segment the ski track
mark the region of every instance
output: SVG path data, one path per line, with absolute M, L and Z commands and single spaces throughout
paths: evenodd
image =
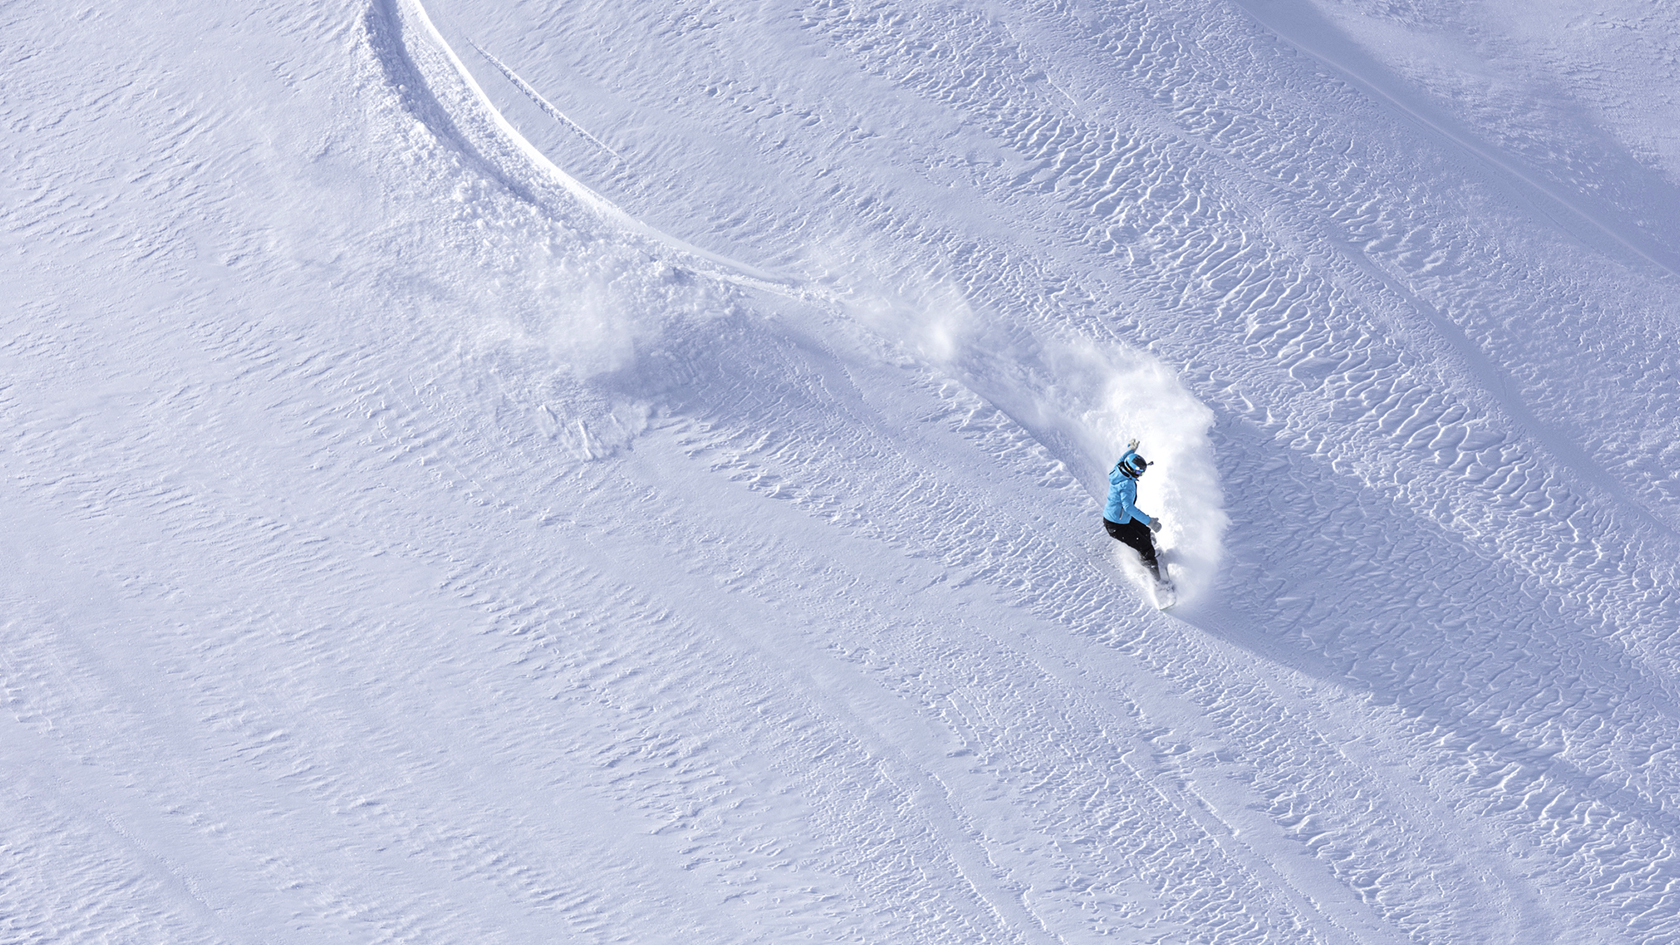
M 702 78 L 705 91 L 614 135 L 629 162 L 544 145 L 595 177 L 562 180 L 501 117 L 407 0 L 379 0 L 346 24 L 325 13 L 213 28 L 338 46 L 349 65 L 297 67 L 181 105 L 186 80 L 133 57 L 71 109 L 31 70 L 3 125 L 26 141 L 0 230 L 26 290 L 0 344 L 11 522 L 2 655 L 5 754 L 25 773 L 0 788 L 0 927 L 10 941 L 707 941 L 1666 942 L 1680 935 L 1674 634 L 1680 390 L 1670 324 L 1629 313 L 1672 311 L 1673 279 L 1540 227 L 1491 170 L 1386 113 L 1237 13 L 1169 3 L 1113 3 L 1071 20 L 1038 3 L 1008 10 L 874 2 L 660 9 L 629 25 L 604 4 L 449 12 L 483 47 L 556 35 L 585 50 L 644 35 L 662 57 L 547 58 L 519 96 L 566 79 L 657 91 L 638 68 Z M 1151 351 L 1210 406 L 1230 534 L 1216 588 L 1177 616 L 1155 614 L 1120 575 L 1112 545 L 1092 523 L 1101 469 L 1053 349 L 1069 336 Z M 272 130 L 238 109 L 299 88 L 346 126 L 218 166 L 229 149 Z M 291 148 L 323 189 L 305 215 L 251 223 L 241 202 L 279 208 L 286 188 L 262 163 Z M 794 49 L 837 94 L 756 74 L 743 48 Z M 129 157 L 106 168 L 66 148 L 121 116 Z M 241 308 L 247 286 L 269 280 L 309 301 L 294 319 Z M 732 142 L 763 187 L 682 155 L 712 140 Z M 64 290 L 79 261 L 131 295 Z M 73 62 L 85 22 L 33 53 L 44 63 Z M 311 241 L 352 232 L 370 253 L 321 257 Z M 353 195 L 386 215 L 349 225 L 330 206 Z M 963 304 L 948 325 L 934 316 L 944 286 Z

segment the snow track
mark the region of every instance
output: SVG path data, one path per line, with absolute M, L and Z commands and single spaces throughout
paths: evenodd
M 790 5 L 375 0 L 348 17 L 328 8 L 6 11 L 4 145 L 15 169 L 0 222 L 12 290 L 0 340 L 5 537 L 0 539 L 0 748 L 15 773 L 0 788 L 0 937 L 9 941 L 1262 942 L 1671 942 L 1680 936 L 1680 759 L 1676 759 L 1680 397 L 1673 273 L 1596 232 L 1629 235 L 1631 190 L 1662 196 L 1662 173 L 1597 181 L 1579 163 L 1547 164 L 1541 133 L 1470 108 L 1421 126 L 1399 113 L 1447 115 L 1414 70 L 1343 78 L 1238 10 L 1179 2 L 958 4 L 857 0 Z M 1131 434 L 1155 461 L 1141 504 L 1164 513 L 1189 594 L 1170 616 L 1147 605 L 1095 521 L 1106 466 Z M 1324 50 L 1346 41 L 1295 7 L 1290 40 Z M 1559 227 L 1533 185 L 1593 223 Z M 1637 246 L 1676 246 L 1675 233 L 1644 227 Z

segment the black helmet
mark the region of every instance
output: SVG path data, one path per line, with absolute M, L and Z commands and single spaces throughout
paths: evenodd
M 1148 464 L 1141 455 L 1133 453 L 1122 461 L 1121 466 L 1124 472 L 1133 478 L 1140 476 L 1147 469 Z

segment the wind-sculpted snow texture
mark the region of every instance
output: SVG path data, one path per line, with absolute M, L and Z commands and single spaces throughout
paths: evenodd
M 1582 16 L 1419 2 L 512 2 L 220 5 L 0 9 L 4 157 L 0 540 L 0 939 L 9 942 L 745 942 L 1670 943 L 1680 941 L 1680 678 L 1675 563 L 1680 560 L 1680 166 L 1670 103 L 1645 104 L 1676 61 L 1680 12 L 1627 0 Z M 1097 520 L 1108 467 L 1133 435 L 1153 461 L 1139 503 L 1160 515 L 1183 603 L 1161 613 Z

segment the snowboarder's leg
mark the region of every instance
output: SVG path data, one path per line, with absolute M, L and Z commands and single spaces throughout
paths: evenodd
M 1134 549 L 1139 555 L 1157 582 L 1163 582 L 1151 531 L 1141 521 L 1133 520 L 1123 524 L 1115 523 L 1105 518 L 1104 525 L 1109 535 Z
M 1161 572 L 1155 547 L 1150 533 L 1146 526 L 1140 529 L 1142 533 L 1137 543 L 1128 542 L 1138 553 L 1154 578 L 1159 583 L 1163 582 L 1164 578 Z

